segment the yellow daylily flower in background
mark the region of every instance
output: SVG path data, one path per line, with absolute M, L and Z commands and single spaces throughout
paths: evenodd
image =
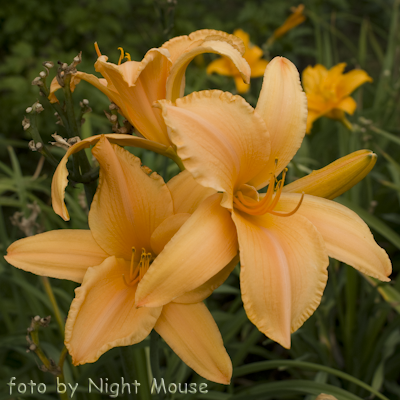
M 225 265 L 219 277 L 214 277 L 198 288 L 165 305 L 147 308 L 136 308 L 135 297 L 138 285 L 148 272 L 154 262 L 174 240 L 175 234 L 181 226 L 195 225 L 211 212 L 209 196 L 214 194 L 215 190 L 199 186 L 186 170 L 165 184 L 161 176 L 142 166 L 139 159 L 102 136 L 92 150 L 100 165 L 100 182 L 89 213 L 89 230 L 57 230 L 22 239 L 12 244 L 8 249 L 7 261 L 16 267 L 41 275 L 81 282 L 70 308 L 65 330 L 65 342 L 75 365 L 94 362 L 105 352 L 114 347 L 130 345 L 142 341 L 154 328 L 185 363 L 206 379 L 221 383 L 228 384 L 231 378 L 232 366 L 217 326 L 202 300 L 226 279 L 236 263 L 237 242 L 228 211 L 205 225 L 201 243 L 218 247 L 218 253 L 205 254 L 200 246 L 185 260 L 196 268 L 215 268 L 214 263 Z M 187 257 L 186 252 L 177 258 Z
M 243 55 L 244 59 L 248 62 L 251 70 L 251 77 L 260 77 L 264 74 L 268 61 L 261 58 L 263 56 L 263 52 L 261 48 L 250 43 L 249 34 L 241 29 L 236 29 L 233 34 L 234 35 L 243 41 L 245 48 L 245 52 Z M 250 89 L 250 85 L 244 81 L 240 72 L 232 61 L 226 57 L 221 57 L 211 62 L 208 66 L 206 71 L 209 75 L 214 72 L 226 76 L 233 76 L 238 93 L 245 93 Z
M 306 18 L 303 13 L 304 9 L 304 6 L 305 5 L 301 4 L 296 7 L 292 7 L 291 9 L 292 13 L 284 22 L 280 27 L 275 30 L 271 38 L 268 42 L 269 42 L 270 45 L 275 39 L 280 37 L 287 33 L 290 30 L 294 28 L 305 21 Z
M 313 177 L 304 178 L 304 190 L 298 185 L 292 189 L 298 193 L 291 193 L 290 184 L 286 193 L 283 189 L 285 168 L 300 146 L 305 134 L 307 114 L 306 96 L 302 90 L 297 69 L 289 60 L 277 56 L 267 67 L 260 96 L 255 110 L 241 97 L 215 90 L 195 93 L 177 100 L 175 104 L 167 101 L 159 101 L 172 140 L 186 168 L 201 185 L 222 192 L 212 196 L 214 215 L 206 215 L 199 225 L 190 226 L 190 230 L 184 225 L 174 238 L 189 254 L 199 247 L 197 231 L 202 229 L 202 225 L 220 213 L 229 212 L 238 236 L 241 265 L 240 282 L 244 307 L 249 318 L 264 334 L 286 347 L 290 347 L 290 334 L 298 329 L 319 305 L 327 279 L 328 256 L 336 258 L 366 274 L 387 282 L 391 270 L 391 264 L 386 252 L 377 245 L 367 225 L 351 210 L 333 201 L 304 193 L 309 187 L 311 193 L 334 194 L 327 186 L 332 182 L 329 177 L 320 181 L 321 191 L 312 184 Z M 138 306 L 155 307 L 160 306 L 198 286 L 217 273 L 218 269 L 196 269 L 184 263 L 177 267 L 175 247 L 171 242 L 154 263 L 138 287 L 136 299 Z M 332 167 L 333 175 L 343 173 L 347 168 Z M 269 184 L 267 193 L 261 194 L 256 191 Z M 282 172 L 282 179 L 276 183 L 276 177 Z M 316 173 L 316 181 L 322 176 Z M 207 251 L 215 251 L 212 246 Z
M 139 132 L 143 137 L 167 146 L 171 146 L 166 127 L 159 110 L 151 106 L 156 100 L 165 99 L 173 100 L 184 95 L 186 68 L 193 58 L 202 53 L 216 53 L 228 57 L 238 69 L 243 80 L 249 83 L 250 75 L 250 69 L 246 61 L 242 56 L 245 50 L 241 40 L 224 32 L 213 30 L 200 30 L 189 35 L 174 38 L 167 42 L 160 48 L 149 50 L 141 62 L 129 61 L 120 64 L 123 57 L 119 59 L 119 65 L 107 62 L 108 57 L 102 54 L 96 45 L 98 58 L 95 64 L 96 71 L 102 73 L 103 79 L 100 79 L 93 75 L 78 71 L 74 76 L 92 84 L 109 97 L 119 108 L 121 113 Z
M 314 121 L 323 116 L 333 119 L 339 120 L 343 123 L 351 130 L 352 128 L 351 123 L 345 118 L 345 113 L 352 115 L 356 109 L 357 105 L 354 99 L 349 95 L 361 85 L 367 82 L 372 82 L 372 78 L 364 71 L 360 69 L 356 69 L 346 73 L 343 73 L 347 63 L 340 63 L 329 70 L 319 63 L 313 67 L 309 66 L 302 72 L 302 83 L 307 96 L 308 104 L 307 133 L 310 133 Z

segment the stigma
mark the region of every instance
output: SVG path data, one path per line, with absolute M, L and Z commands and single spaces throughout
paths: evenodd
M 259 202 L 250 198 L 246 198 L 241 191 L 238 191 L 233 199 L 234 207 L 241 211 L 251 215 L 264 215 L 268 213 L 277 216 L 288 217 L 296 213 L 301 206 L 304 196 L 304 191 L 297 206 L 291 212 L 284 212 L 274 211 L 279 201 L 282 191 L 287 171 L 286 167 L 282 173 L 282 178 L 275 185 L 276 179 L 275 174 L 271 174 L 268 190 L 264 197 Z
M 136 249 L 132 246 L 132 254 L 131 258 L 129 274 L 129 278 L 127 279 L 124 274 L 122 275 L 124 282 L 127 286 L 131 287 L 139 283 L 149 268 L 153 257 L 151 253 L 146 253 L 146 249 L 142 248 L 142 252 L 141 254 L 139 263 L 136 263 L 135 260 Z

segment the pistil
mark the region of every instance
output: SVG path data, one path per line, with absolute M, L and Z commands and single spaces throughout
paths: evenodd
M 291 216 L 299 209 L 304 197 L 304 192 L 296 208 L 289 212 L 278 212 L 274 211 L 279 201 L 282 191 L 287 171 L 287 169 L 284 169 L 281 180 L 277 182 L 276 187 L 275 184 L 276 179 L 275 174 L 271 174 L 269 185 L 267 192 L 262 200 L 258 201 L 250 199 L 246 199 L 241 191 L 237 192 L 236 196 L 233 200 L 235 208 L 248 214 L 253 215 L 263 215 L 269 213 L 278 216 Z M 275 192 L 275 196 L 273 197 L 274 192 Z

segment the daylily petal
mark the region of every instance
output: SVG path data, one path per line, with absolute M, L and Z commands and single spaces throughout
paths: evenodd
M 351 97 L 349 96 L 340 101 L 340 103 L 335 106 L 335 108 L 343 111 L 351 115 L 353 114 L 356 109 L 357 105 L 356 101 Z
M 214 72 L 221 75 L 226 76 L 233 76 L 235 72 L 236 71 L 232 68 L 233 66 L 229 58 L 223 57 L 221 57 L 215 60 L 214 60 L 208 65 L 206 70 L 207 74 L 211 74 Z
M 172 238 L 178 231 L 181 227 L 189 218 L 192 215 L 188 213 L 179 213 L 170 216 L 163 221 L 154 231 L 151 237 L 151 247 L 154 253 L 155 254 L 159 254 L 163 250 L 165 246 Z
M 263 52 L 261 48 L 255 45 L 252 46 L 247 48 L 244 57 L 251 67 L 263 56 Z M 263 74 L 259 75 L 262 76 Z
M 216 194 L 203 201 L 192 215 L 170 241 L 154 261 L 139 284 L 136 298 L 138 306 L 154 307 L 166 304 L 185 293 L 198 287 L 215 275 L 231 261 L 237 252 L 237 241 L 235 228 L 228 211 L 219 205 L 222 194 Z
M 232 373 L 232 366 L 231 361 L 224 347 L 221 335 L 213 318 L 207 308 L 203 303 L 191 304 L 181 304 L 171 303 L 163 307 L 162 312 L 155 326 L 155 330 L 159 333 L 176 354 L 191 368 L 206 379 L 223 384 L 229 384 Z
M 361 85 L 367 82 L 372 82 L 373 80 L 365 71 L 361 70 L 355 69 L 343 75 L 342 79 L 340 81 L 337 86 L 337 93 L 338 97 L 344 97 L 348 96 L 356 89 Z
M 251 77 L 259 77 L 264 75 L 266 68 L 269 62 L 267 60 L 261 59 L 257 61 L 252 65 L 251 66 Z
M 315 120 L 316 120 L 322 116 L 322 114 L 318 112 L 314 112 L 313 110 L 309 110 L 307 117 L 307 124 L 306 133 L 308 134 L 311 132 L 312 126 Z
M 202 201 L 216 192 L 214 189 L 205 187 L 199 184 L 187 170 L 185 170 L 180 173 L 167 182 L 167 186 L 170 191 L 173 201 L 175 213 L 188 213 L 192 214 L 197 208 Z
M 74 365 L 94 362 L 104 353 L 114 347 L 135 344 L 145 339 L 153 328 L 163 308 L 147 308 L 137 309 L 135 303 L 135 287 L 127 286 L 122 278 L 129 270 L 129 262 L 113 257 L 108 258 L 99 266 L 88 269 L 81 286 L 75 290 L 75 298 L 71 305 L 65 329 L 65 344 L 72 357 Z
M 104 56 L 99 57 L 95 64 L 96 70 L 102 74 L 112 86 L 117 90 L 119 97 L 116 102 L 124 115 L 139 132 L 146 138 L 170 146 L 166 128 L 161 116 L 160 111 L 152 107 L 154 101 L 165 98 L 166 92 L 165 83 L 167 79 L 171 65 L 169 58 L 169 53 L 164 49 L 151 49 L 146 54 L 144 58 L 140 63 L 132 61 L 129 61 L 121 65 L 106 62 L 107 58 Z
M 287 218 L 269 215 L 254 217 L 235 211 L 232 216 L 236 225 L 238 232 L 241 263 L 241 290 L 244 307 L 249 318 L 257 327 L 263 333 L 286 348 L 290 348 L 290 333 L 298 329 L 319 305 L 327 279 L 327 267 L 329 262 L 322 237 L 307 219 L 296 214 Z
M 228 42 L 214 40 L 210 40 L 182 54 L 174 63 L 167 80 L 166 89 L 166 99 L 174 102 L 178 98 L 184 96 L 184 82 L 185 72 L 187 67 L 194 57 L 203 53 L 215 53 L 229 58 L 233 63 L 239 72 L 244 82 L 249 84 L 251 71 L 247 61 L 242 57 L 241 53 Z
M 250 84 L 246 84 L 241 77 L 242 76 L 234 76 L 234 80 L 237 92 L 241 94 L 246 93 L 248 92 L 250 88 Z
M 71 280 L 80 283 L 89 267 L 101 264 L 109 255 L 98 246 L 89 230 L 56 230 L 39 234 L 19 240 L 10 245 L 7 250 L 8 254 L 4 257 L 10 264 L 16 267 L 35 274 L 54 278 Z
M 339 79 L 341 79 L 343 75 L 343 72 L 347 64 L 345 63 L 339 63 L 328 70 L 325 80 L 325 83 L 328 89 L 332 88 L 330 87 L 335 87 Z
M 227 42 L 242 54 L 245 52 L 245 47 L 241 39 L 234 35 L 232 35 L 222 31 L 203 29 L 194 32 L 187 36 L 182 36 L 176 37 L 168 41 L 161 46 L 169 51 L 172 62 L 175 63 L 178 58 L 185 52 L 199 45 L 204 43 L 204 41 L 214 40 L 218 40 Z
M 110 254 L 130 260 L 133 246 L 137 251 L 137 257 L 140 257 L 140 249 L 145 248 L 148 252 L 151 248 L 150 239 L 156 227 L 169 216 L 173 214 L 173 205 L 170 193 L 163 180 L 157 173 L 153 173 L 149 176 L 148 171 L 141 167 L 141 160 L 117 145 L 113 145 L 103 136 L 92 150 L 92 153 L 100 164 L 100 174 L 99 185 L 93 200 L 89 214 L 89 225 L 93 236 L 99 245 Z
M 56 90 L 62 89 L 61 85 L 58 82 L 56 77 L 54 77 L 51 83 L 50 88 L 50 93 L 48 97 L 50 103 L 55 103 L 59 102 L 55 94 Z M 70 87 L 71 92 L 75 92 L 74 91 L 77 85 L 80 81 L 81 79 L 75 75 L 71 76 Z
M 328 71 L 325 66 L 317 63 L 314 67 L 310 66 L 305 68 L 302 74 L 302 83 L 304 88 L 307 93 L 313 93 L 318 92 L 321 84 L 326 75 L 327 75 Z
M 247 182 L 261 170 L 269 159 L 269 137 L 263 120 L 242 97 L 214 90 L 214 91 L 195 92 L 190 95 L 176 101 L 176 106 L 166 101 L 160 101 L 165 122 L 169 129 L 170 138 L 177 147 L 177 152 L 186 168 L 201 185 L 226 193 L 223 203 L 224 207 L 231 208 L 234 189 Z
M 230 263 L 219 272 L 207 281 L 202 285 L 195 289 L 185 293 L 174 300 L 175 303 L 182 303 L 186 304 L 197 303 L 204 300 L 211 295 L 213 291 L 223 284 L 238 263 L 239 261 L 239 257 L 237 254 Z
M 333 199 L 341 195 L 359 182 L 371 171 L 377 160 L 377 156 L 369 150 L 359 150 L 337 160 L 322 169 L 316 170 L 310 174 L 291 183 L 283 187 L 283 192 L 292 193 L 304 193 L 329 199 Z
M 241 39 L 243 43 L 245 48 L 247 49 L 247 46 L 248 48 L 250 42 L 250 38 L 249 34 L 241 29 L 236 29 L 233 33 L 233 35 Z
M 279 174 L 292 158 L 299 148 L 303 139 L 306 130 L 307 112 L 307 103 L 305 94 L 301 88 L 299 76 L 297 69 L 290 61 L 282 57 L 275 57 L 268 65 L 266 69 L 262 88 L 257 105 L 256 111 L 264 120 L 270 135 L 271 145 L 271 153 L 268 162 L 261 172 L 248 183 L 258 189 L 265 186 L 269 181 L 271 173 Z M 277 167 L 275 171 L 275 160 L 278 159 Z
M 377 245 L 368 227 L 357 214 L 345 207 L 335 202 L 318 197 L 305 195 L 302 203 L 296 214 L 306 217 L 317 229 L 321 234 L 325 242 L 329 257 L 335 258 L 357 269 L 361 272 L 378 279 L 382 281 L 389 281 L 388 277 L 391 273 L 391 263 L 385 251 Z M 292 193 L 282 193 L 281 197 L 276 209 L 278 211 L 291 211 L 300 202 L 300 195 Z
M 121 146 L 132 146 L 151 150 L 171 157 L 171 152 L 169 148 L 159 143 L 153 142 L 149 140 L 130 135 L 116 134 L 106 134 L 93 136 L 81 141 L 70 147 L 60 162 L 53 176 L 51 188 L 52 205 L 55 213 L 59 215 L 65 220 L 69 220 L 69 215 L 64 202 L 65 190 L 68 183 L 68 170 L 66 166 L 69 156 L 79 151 L 97 143 L 104 135 L 111 143 L 115 143 Z

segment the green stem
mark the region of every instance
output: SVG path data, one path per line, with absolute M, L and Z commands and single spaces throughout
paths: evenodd
M 72 97 L 72 94 L 70 88 L 71 74 L 67 74 L 64 80 L 64 93 L 66 105 L 66 111 L 69 125 L 71 129 L 68 133 L 71 138 L 75 136 L 80 137 L 80 132 L 77 121 L 75 115 Z M 91 166 L 87 157 L 86 152 L 79 152 L 73 155 L 74 163 L 76 159 L 79 164 L 80 170 L 76 171 L 75 165 L 74 170 L 75 175 L 81 174 L 83 175 L 91 172 Z M 90 209 L 90 206 L 97 188 L 97 181 L 92 181 L 84 184 L 87 203 Z
M 42 276 L 41 279 L 45 289 L 47 296 L 48 296 L 52 306 L 56 320 L 58 324 L 62 336 L 64 336 L 64 324 L 57 301 L 55 297 L 49 280 L 48 277 Z

